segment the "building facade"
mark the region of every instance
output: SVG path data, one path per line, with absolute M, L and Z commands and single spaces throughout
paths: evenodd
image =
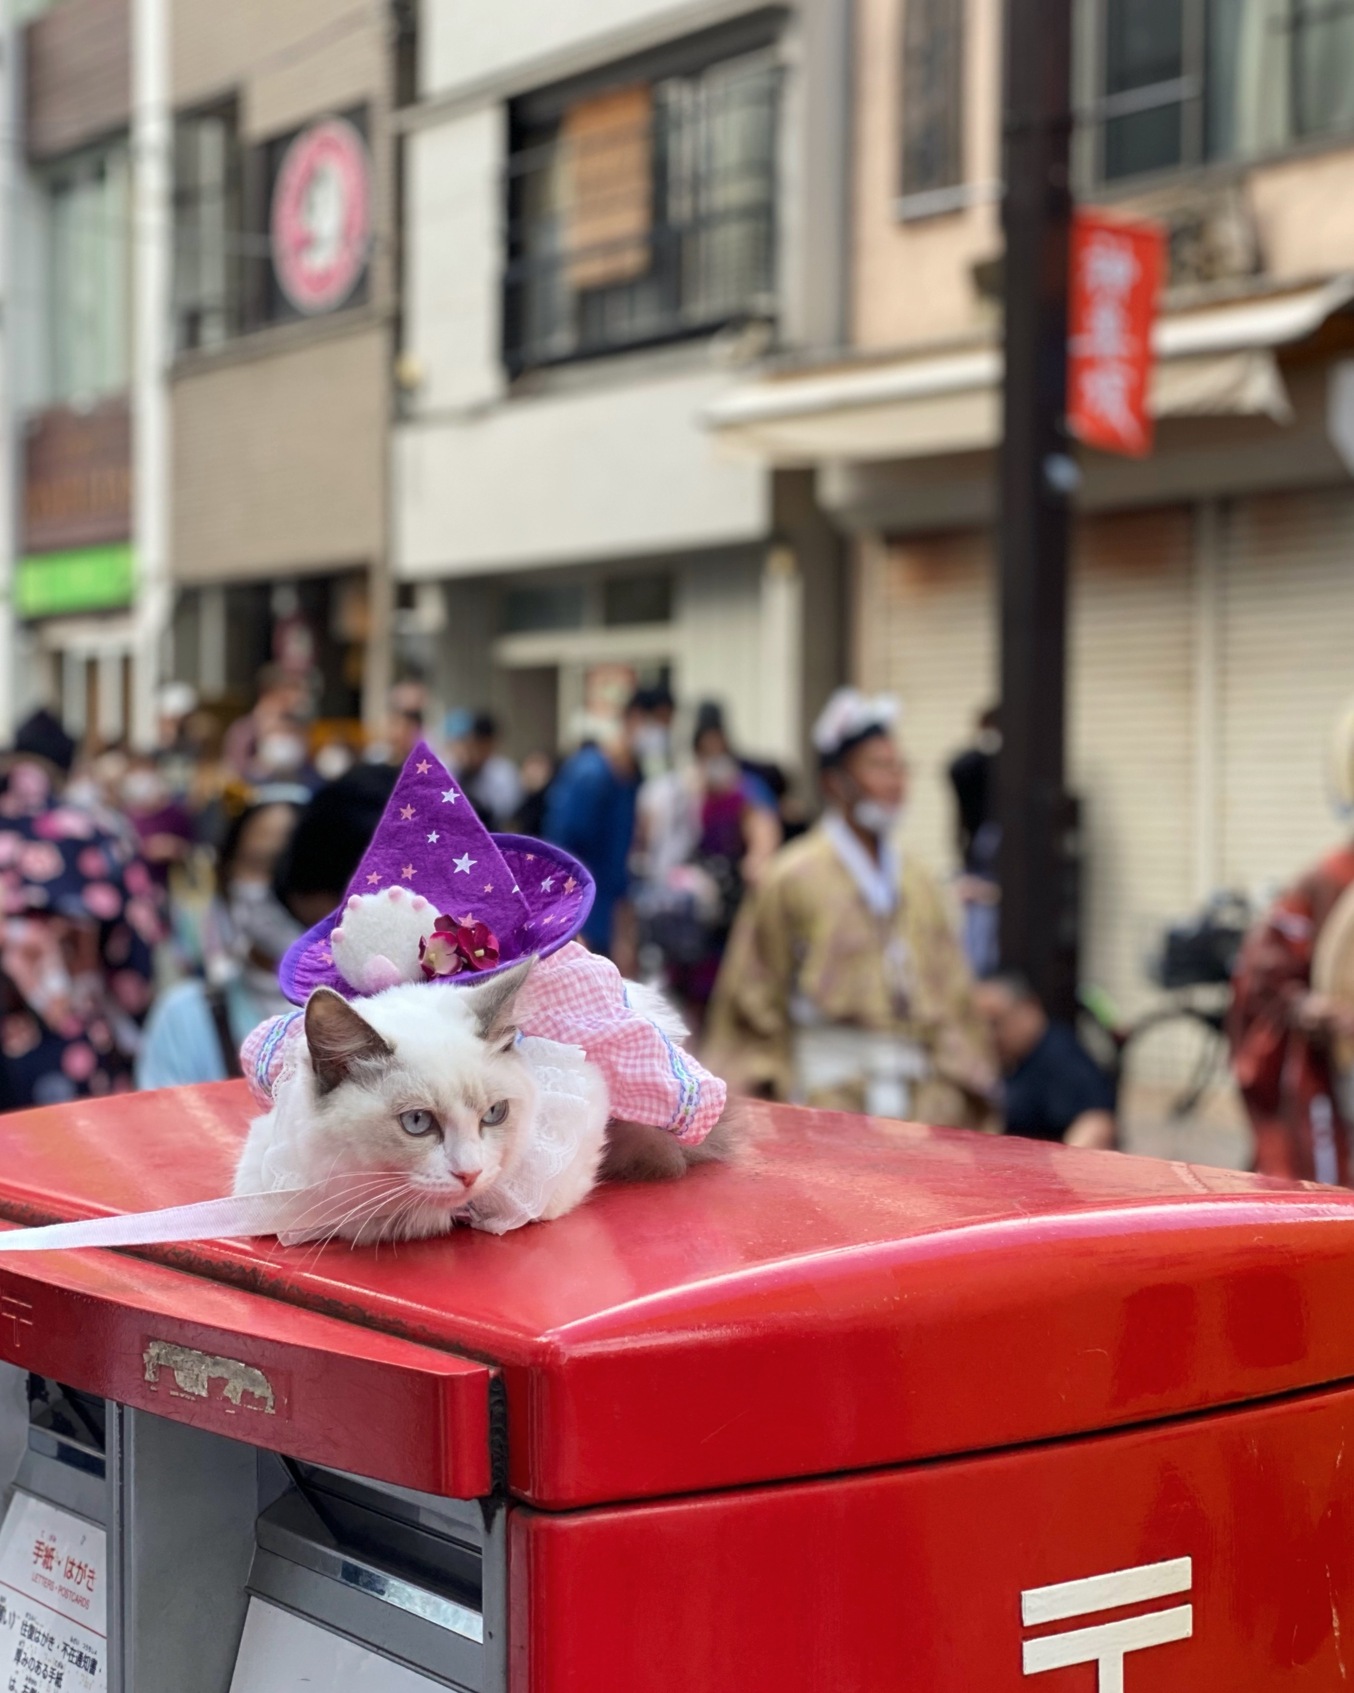
M 1331 727 L 1354 689 L 1354 413 L 1354 194 L 1354 21 L 1343 12 L 1250 1 L 1223 11 L 1196 0 L 1084 0 L 1078 10 L 1076 184 L 1081 201 L 1163 220 L 1169 232 L 1170 278 L 1157 335 L 1156 451 L 1139 461 L 1082 451 L 1071 592 L 1071 776 L 1085 823 L 1082 972 L 1132 1011 L 1152 993 L 1146 966 L 1165 926 L 1221 887 L 1259 894 L 1298 871 L 1347 827 L 1333 814 L 1326 762 Z M 857 12 L 851 358 L 777 366 L 719 399 L 707 414 L 713 433 L 754 462 L 808 471 L 822 508 L 852 541 L 852 673 L 864 686 L 901 693 L 915 785 L 909 840 L 935 864 L 954 864 L 953 810 L 944 770 L 996 693 L 993 476 L 1000 425 L 999 0 L 860 0 Z
M 387 475 L 396 267 L 395 171 L 390 128 L 400 50 L 399 14 L 381 5 L 337 12 L 316 0 L 259 0 L 222 7 L 205 0 L 162 0 L 168 9 L 170 98 L 173 114 L 174 267 L 171 302 L 169 557 L 175 593 L 173 667 L 210 697 L 249 698 L 258 668 L 271 661 L 317 672 L 322 716 L 379 719 L 388 680 L 390 608 Z
M 636 683 L 665 681 L 685 703 L 718 698 L 747 751 L 799 764 L 806 721 L 844 668 L 840 538 L 815 505 L 811 475 L 727 459 L 701 417 L 767 349 L 839 345 L 844 331 L 849 7 L 841 0 L 762 8 L 731 0 L 598 0 L 565 8 L 539 0 L 509 0 L 487 12 L 435 2 L 423 9 L 417 51 L 417 98 L 404 112 L 405 264 L 401 415 L 394 447 L 393 549 L 401 596 L 399 649 L 426 670 L 440 706 L 498 709 L 518 750 L 563 747 L 601 726 Z
M 389 680 L 391 608 L 388 477 L 396 289 L 395 155 L 389 128 L 406 33 L 401 8 L 355 8 L 338 16 L 316 0 L 222 7 L 199 0 L 30 0 L 8 18 L 5 95 L 23 146 L 6 159 L 4 398 L 13 436 L 9 614 L 14 671 L 2 690 L 8 717 L 41 700 L 59 707 L 70 729 L 94 743 L 150 740 L 158 684 L 178 676 L 225 710 L 249 704 L 258 670 L 272 660 L 318 678 L 317 710 L 328 718 L 380 722 Z
M 59 9 L 21 8 L 6 23 L 4 105 L 11 119 L 4 175 L 5 319 L 4 408 L 8 427 L 7 478 L 13 495 L 5 533 L 9 580 L 6 599 L 4 715 L 43 699 L 59 704 L 72 725 L 113 738 L 123 733 L 131 714 L 137 641 L 131 398 L 133 371 L 132 298 L 138 257 L 131 233 L 133 193 L 131 19 L 129 0 L 74 0 Z

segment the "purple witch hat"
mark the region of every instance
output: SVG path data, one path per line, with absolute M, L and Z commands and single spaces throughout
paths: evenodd
M 489 834 L 461 789 L 424 742 L 411 752 L 341 907 L 292 944 L 278 971 L 282 990 L 293 1003 L 302 1004 L 316 987 L 331 987 L 349 999 L 405 982 L 430 981 L 468 984 L 532 956 L 552 954 L 578 934 L 592 906 L 596 887 L 588 870 L 563 850 L 529 837 Z

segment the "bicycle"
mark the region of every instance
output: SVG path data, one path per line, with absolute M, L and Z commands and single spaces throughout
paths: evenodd
M 1092 987 L 1078 992 L 1084 1043 L 1115 1081 L 1116 1093 L 1121 1098 L 1154 1083 L 1171 1089 L 1163 1110 L 1167 1121 L 1176 1124 L 1194 1115 L 1214 1088 L 1226 1081 L 1229 1074 L 1229 1047 L 1224 1027 L 1231 992 L 1175 990 L 1164 1004 L 1157 1005 L 1130 1022 L 1123 1021 L 1109 996 Z
M 1244 897 L 1227 893 L 1213 896 L 1197 919 L 1168 929 L 1150 974 L 1168 997 L 1127 1023 L 1108 994 L 1092 985 L 1078 992 L 1082 1039 L 1112 1077 L 1120 1100 L 1165 1090 L 1164 1119 L 1173 1126 L 1195 1116 L 1214 1090 L 1227 1083 L 1230 1075 L 1230 1052 L 1225 1027 L 1231 997 L 1230 978 L 1252 914 Z

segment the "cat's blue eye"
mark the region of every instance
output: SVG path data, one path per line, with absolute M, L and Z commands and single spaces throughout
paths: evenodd
M 412 1109 L 399 1114 L 399 1123 L 406 1133 L 417 1137 L 426 1136 L 438 1130 L 440 1126 L 436 1117 L 431 1111 L 424 1109 Z
M 490 1107 L 481 1118 L 481 1126 L 489 1128 L 501 1125 L 506 1118 L 509 1108 L 508 1100 L 500 1100 Z

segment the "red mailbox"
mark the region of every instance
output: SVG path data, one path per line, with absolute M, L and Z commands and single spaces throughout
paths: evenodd
M 254 1241 L 0 1260 L 0 1356 L 36 1377 L 107 1403 L 113 1685 L 144 1692 L 293 1687 L 260 1619 L 297 1619 L 371 1654 L 365 1687 L 511 1688 L 513 1693 L 882 1693 L 1164 1693 L 1342 1687 L 1354 1649 L 1354 1194 L 1173 1164 L 792 1109 L 758 1108 L 741 1160 L 673 1185 L 603 1189 L 573 1216 L 501 1238 L 472 1234 L 378 1250 Z M 170 1205 L 224 1193 L 250 1108 L 239 1083 L 22 1114 L 0 1122 L 0 1214 L 19 1224 Z M 150 1601 L 151 1582 L 203 1567 L 213 1599 L 189 1628 Z M 137 1429 L 140 1457 L 116 1444 Z

